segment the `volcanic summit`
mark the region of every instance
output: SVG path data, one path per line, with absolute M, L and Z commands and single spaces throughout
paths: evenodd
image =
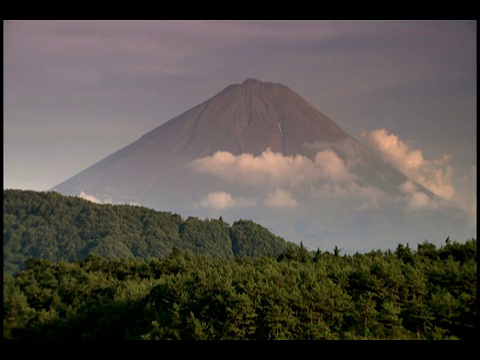
M 114 195 L 113 192 L 126 195 L 132 192 L 132 187 L 138 187 L 145 191 L 144 182 L 159 183 L 169 167 L 188 161 L 212 155 L 218 151 L 225 151 L 235 155 L 246 154 L 258 156 L 268 149 L 283 155 L 305 155 L 312 159 L 320 148 L 334 147 L 341 157 L 347 157 L 347 152 L 358 151 L 356 155 L 387 167 L 382 169 L 398 178 L 395 182 L 407 180 L 402 175 L 391 168 L 365 148 L 324 114 L 319 111 L 287 86 L 265 82 L 250 78 L 239 84 L 231 85 L 212 98 L 187 111 L 149 132 L 133 143 L 104 159 L 77 175 L 58 185 L 53 189 L 65 194 L 78 195 L 81 191 L 101 197 Z

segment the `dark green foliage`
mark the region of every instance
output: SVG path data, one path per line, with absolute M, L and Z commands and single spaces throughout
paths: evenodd
M 302 246 L 288 250 L 277 256 L 214 258 L 174 247 L 167 257 L 145 260 L 130 258 L 104 258 L 92 254 L 80 261 L 52 263 L 46 260 L 32 259 L 13 277 L 4 277 L 4 339 L 109 339 L 113 340 L 130 339 L 156 340 L 171 339 L 463 339 L 478 339 L 478 321 L 476 240 L 472 239 L 463 244 L 454 242 L 439 248 L 425 242 L 417 251 L 399 246 L 395 252 L 374 251 L 364 254 L 346 255 L 319 251 L 310 253 Z M 215 224 L 200 224 L 190 219 L 189 227 L 213 226 L 222 240 L 223 231 Z
M 215 220 L 201 220 L 193 217 L 183 220 L 180 215 L 156 211 L 139 206 L 123 205 L 96 204 L 80 198 L 63 196 L 55 192 L 41 192 L 14 190 L 4 190 L 4 273 L 13 275 L 20 269 L 28 258 L 37 258 L 52 261 L 69 261 L 85 259 L 90 253 L 106 258 L 136 258 L 148 260 L 167 256 L 174 247 L 191 251 L 195 254 L 205 254 L 213 258 L 230 259 L 237 255 L 260 256 L 270 254 L 277 254 L 295 245 L 277 237 L 261 226 L 250 221 L 239 221 L 231 227 L 221 219 Z
M 234 222 L 230 230 L 230 235 L 233 253 L 237 256 L 255 257 L 270 254 L 275 256 L 284 252 L 290 248 L 292 250 L 297 247 L 291 243 L 286 243 L 284 239 L 274 235 L 268 230 L 250 220 L 240 220 L 235 222 Z
M 183 220 L 179 215 L 126 205 L 101 205 L 56 193 L 4 190 L 4 339 L 254 339 L 478 339 L 477 260 L 477 241 L 471 238 L 462 244 L 448 239 L 441 248 L 425 241 L 414 250 L 401 244 L 393 251 L 375 251 L 365 254 L 343 255 L 341 250 L 309 252 L 304 246 L 286 242 L 252 221 L 240 220 L 229 226 L 221 217 L 217 220 L 190 218 Z
M 179 231 L 181 242 L 186 244 L 186 250 L 189 250 L 196 254 L 201 254 L 210 255 L 214 258 L 230 259 L 234 257 L 234 253 L 232 249 L 232 242 L 230 238 L 230 228 L 227 223 L 226 223 L 221 220 L 200 220 L 193 217 L 188 217 L 180 226 Z M 273 236 L 270 232 L 270 237 L 274 237 Z

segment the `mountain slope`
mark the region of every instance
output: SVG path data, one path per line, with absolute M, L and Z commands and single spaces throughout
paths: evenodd
M 288 87 L 280 84 L 265 83 L 254 79 L 248 79 L 240 85 L 231 85 L 212 98 L 174 118 L 143 136 L 138 140 L 97 163 L 79 174 L 52 188 L 64 194 L 79 195 L 82 191 L 107 199 L 107 194 L 114 201 L 122 201 L 121 195 L 136 201 L 143 191 L 168 178 L 166 173 L 177 169 L 187 162 L 195 159 L 213 155 L 216 151 L 226 151 L 235 155 L 247 153 L 257 157 L 268 149 L 286 156 L 304 155 L 312 159 L 320 149 L 331 148 L 347 162 L 352 155 L 359 162 L 363 162 L 362 168 L 370 168 L 365 172 L 373 176 L 378 171 L 388 178 L 397 186 L 406 181 L 406 177 L 385 163 L 369 150 L 365 148 L 324 114 L 320 112 Z M 373 167 L 376 172 L 370 172 Z

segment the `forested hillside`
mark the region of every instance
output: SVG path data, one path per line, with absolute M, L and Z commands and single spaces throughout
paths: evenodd
M 477 242 L 474 238 L 461 243 L 448 239 L 440 249 L 426 241 L 414 249 L 400 243 L 394 250 L 345 255 L 336 247 L 332 253 L 319 250 L 313 252 L 277 237 L 261 226 L 247 220 L 240 220 L 230 225 L 221 219 L 183 218 L 179 215 L 126 205 L 102 205 L 52 192 L 4 190 L 4 339 L 139 339 L 147 340 L 170 339 L 478 339 L 477 258 Z
M 439 249 L 429 243 L 420 244 L 416 251 L 400 244 L 394 251 L 349 255 L 317 251 L 313 254 L 302 247 L 287 251 L 279 256 L 246 257 L 226 260 L 174 249 L 167 258 L 146 260 L 134 259 L 105 259 L 91 254 L 83 261 L 53 263 L 45 260 L 29 260 L 25 268 L 14 277 L 6 276 L 4 280 L 4 339 L 70 340 L 75 339 L 140 339 L 147 340 L 170 339 L 453 339 L 478 340 L 477 257 L 477 241 L 472 239 L 462 244 L 449 241 Z
M 231 259 L 237 256 L 250 256 L 277 255 L 286 250 L 297 246 L 273 234 L 260 225 L 248 220 L 240 220 L 230 225 L 221 219 L 207 219 L 203 220 L 193 217 L 183 219 L 180 215 L 167 212 L 161 212 L 139 206 L 98 204 L 76 197 L 67 197 L 55 192 L 40 192 L 16 190 L 4 190 L 4 274 L 15 274 L 29 258 L 45 259 L 51 262 L 81 260 L 92 254 L 107 258 L 136 258 L 148 260 L 167 256 L 174 247 L 183 250 L 188 250 L 195 254 L 202 254 L 221 259 Z

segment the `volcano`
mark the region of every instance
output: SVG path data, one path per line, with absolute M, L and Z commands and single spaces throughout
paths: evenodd
M 136 141 L 107 157 L 52 189 L 66 195 L 91 195 L 101 202 L 138 204 L 160 210 L 201 217 L 221 216 L 232 221 L 242 218 L 249 218 L 266 226 L 289 241 L 301 241 L 313 248 L 343 246 L 348 250 L 378 248 L 404 242 L 452 236 L 452 231 L 465 225 L 465 214 L 450 207 L 440 207 L 441 200 L 428 190 L 389 165 L 287 86 L 247 78 L 242 84 L 230 85 L 213 97 L 154 129 Z M 419 193 L 430 206 L 425 206 L 422 212 L 408 209 L 408 205 Z

